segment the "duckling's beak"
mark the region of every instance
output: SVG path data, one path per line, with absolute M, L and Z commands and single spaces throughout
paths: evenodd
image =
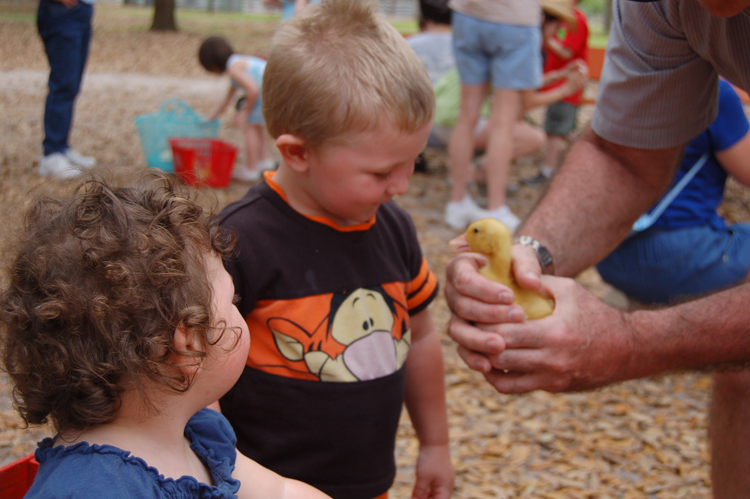
M 456 253 L 462 252 L 466 252 L 470 251 L 470 247 L 465 233 L 449 241 L 449 246 L 453 247 L 453 252 Z

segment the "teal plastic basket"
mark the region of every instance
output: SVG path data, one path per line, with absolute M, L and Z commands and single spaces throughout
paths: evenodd
M 207 121 L 187 104 L 180 99 L 170 99 L 163 102 L 158 112 L 135 117 L 135 123 L 146 160 L 148 165 L 172 173 L 174 172 L 172 149 L 168 139 L 185 137 L 196 138 L 218 138 L 220 124 L 218 120 Z

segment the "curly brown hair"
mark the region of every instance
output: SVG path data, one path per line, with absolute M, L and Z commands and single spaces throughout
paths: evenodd
M 26 213 L 20 236 L 13 244 L 7 285 L 0 295 L 0 343 L 3 367 L 13 380 L 15 405 L 26 424 L 40 425 L 50 420 L 58 431 L 81 430 L 112 421 L 118 415 L 120 394 L 126 389 L 135 388 L 152 411 L 145 387 L 154 385 L 179 392 L 187 392 L 193 380 L 169 361 L 176 352 L 172 342 L 177 327 L 192 328 L 207 351 L 225 332 L 225 324 L 215 319 L 205 257 L 209 253 L 226 256 L 234 239 L 219 229 L 213 211 L 204 209 L 197 201 L 197 193 L 164 174 L 149 173 L 123 187 L 111 187 L 105 179 L 90 178 L 78 186 L 70 197 L 62 199 L 45 198 L 37 200 Z

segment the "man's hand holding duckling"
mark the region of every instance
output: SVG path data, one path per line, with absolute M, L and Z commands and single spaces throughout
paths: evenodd
M 499 283 L 487 279 L 479 274 L 479 269 L 486 265 L 488 259 L 476 253 L 461 253 L 448 263 L 445 296 L 452 313 L 449 334 L 459 345 L 458 352 L 470 368 L 483 373 L 489 372 L 493 367 L 489 357 L 500 354 L 505 348 L 504 338 L 496 334 L 489 334 L 474 324 L 522 323 L 526 314 L 521 306 L 513 304 L 514 296 L 511 289 Z M 539 290 L 541 286 L 541 267 L 533 250 L 515 243 L 512 248 L 513 271 L 519 286 L 533 290 Z
M 484 263 L 482 257 L 474 254 L 459 255 L 450 262 L 447 269 L 446 298 L 453 313 L 449 330 L 450 337 L 459 344 L 458 352 L 469 367 L 484 374 L 489 383 L 502 393 L 522 393 L 538 389 L 555 392 L 589 389 L 632 377 L 633 333 L 623 313 L 604 304 L 573 280 L 541 275 L 541 268 L 534 251 L 527 247 L 516 244 L 513 248 L 513 269 L 518 283 L 523 287 L 539 289 L 543 286 L 556 302 L 554 313 L 546 318 L 523 322 L 523 310 L 512 304 L 512 294 L 508 288 L 485 279 L 477 271 Z M 614 329 L 613 323 L 623 326 Z

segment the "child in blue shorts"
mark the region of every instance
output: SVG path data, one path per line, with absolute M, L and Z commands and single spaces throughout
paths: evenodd
M 198 55 L 201 65 L 208 71 L 219 75 L 228 74 L 231 84 L 225 97 L 208 117 L 209 121 L 218 118 L 229 106 L 238 88 L 244 91 L 235 120 L 236 126 L 245 126 L 246 164 L 245 168 L 234 168 L 233 178 L 244 181 L 253 182 L 259 180 L 263 171 L 273 169 L 274 163 L 270 156 L 261 107 L 261 95 L 263 75 L 266 64 L 265 60 L 254 56 L 236 54 L 227 41 L 220 36 L 213 36 L 206 39 L 200 46 Z
M 281 24 L 271 44 L 263 89 L 263 110 L 268 128 L 283 158 L 280 166 L 239 200 L 222 210 L 220 226 L 237 233 L 237 252 L 224 262 L 235 283 L 240 312 L 249 326 L 252 342 L 244 372 L 231 391 L 220 400 L 220 408 L 238 434 L 238 450 L 276 472 L 309 483 L 337 499 L 372 499 L 386 496 L 395 476 L 394 445 L 404 402 L 420 443 L 413 497 L 448 498 L 455 479 L 449 451 L 441 343 L 427 308 L 438 292 L 437 280 L 424 259 L 411 217 L 392 200 L 407 191 L 417 157 L 426 144 L 434 111 L 434 94 L 425 68 L 401 35 L 364 0 L 324 0 Z
M 26 499 L 101 498 L 133 499 L 202 498 L 224 499 L 251 498 L 326 499 L 325 495 L 303 483 L 284 479 L 235 451 L 235 435 L 223 415 L 205 407 L 226 392 L 241 373 L 249 345 L 248 328 L 233 303 L 234 288 L 220 258 L 230 250 L 231 240 L 217 228 L 214 216 L 195 201 L 196 195 L 162 172 L 121 187 L 94 178 L 82 184 L 69 197 L 37 200 L 27 213 L 21 235 L 9 243 L 10 276 L 0 292 L 0 346 L 2 366 L 12 379 L 16 407 L 27 424 L 38 425 L 51 421 L 56 434 L 40 443 L 35 457 L 40 466 Z
M 719 110 L 717 118 L 706 130 L 687 145 L 673 184 L 683 178 L 705 156 L 705 161 L 690 180 L 649 228 L 628 238 L 596 267 L 604 280 L 639 301 L 650 304 L 667 304 L 701 295 L 744 282 L 750 271 L 750 223 L 729 224 L 718 214 L 717 209 L 723 198 L 725 184 L 729 174 L 745 185 L 750 184 L 750 126 L 739 97 L 728 82 L 722 80 L 719 84 Z

